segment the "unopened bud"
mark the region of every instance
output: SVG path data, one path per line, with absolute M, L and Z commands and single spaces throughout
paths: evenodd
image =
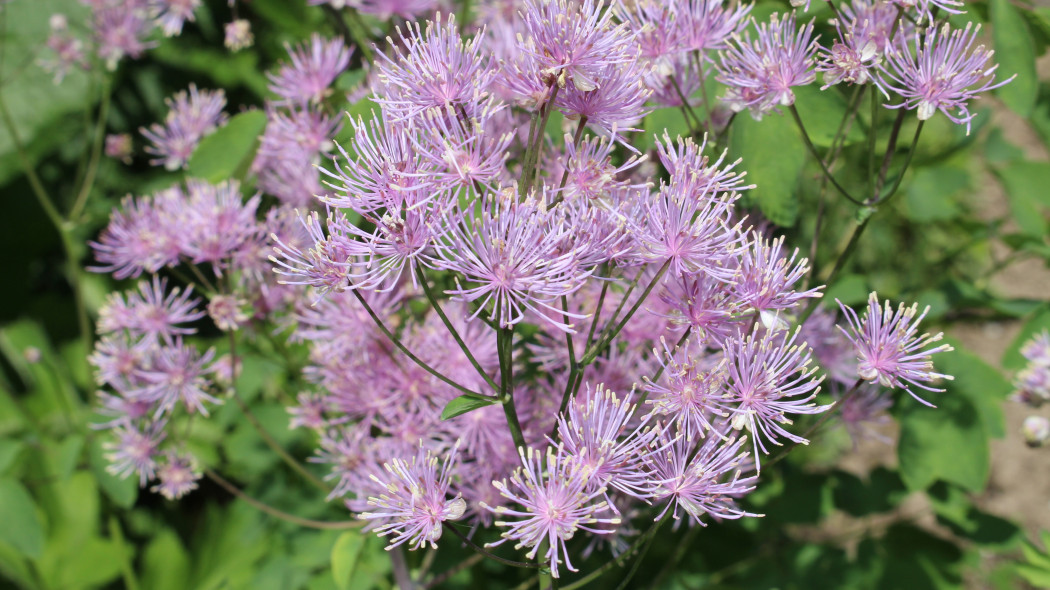
M 1032 447 L 1036 447 L 1043 446 L 1050 438 L 1050 419 L 1042 416 L 1032 415 L 1026 418 L 1023 424 L 1022 429 L 1026 444 Z

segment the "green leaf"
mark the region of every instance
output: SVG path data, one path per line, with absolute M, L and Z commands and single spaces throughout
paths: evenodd
M 20 482 L 12 479 L 0 479 L 0 541 L 8 543 L 25 555 L 31 558 L 38 558 L 41 554 L 43 548 L 44 538 L 43 530 L 32 498 Z
M 448 403 L 444 408 L 441 414 L 441 420 L 448 420 L 480 408 L 498 403 L 495 399 L 482 399 L 472 395 L 461 395 Z
M 979 415 L 987 435 L 993 437 L 1000 438 L 1005 435 L 1005 422 L 1002 405 L 1012 389 L 1010 384 L 1000 372 L 975 355 L 964 349 L 958 342 L 950 341 L 956 350 L 938 354 L 932 358 L 937 371 L 954 377 L 954 381 L 943 383 L 947 391 L 931 401 L 936 404 L 946 396 L 962 396 L 968 399 Z
M 362 534 L 356 531 L 346 531 L 339 536 L 334 545 L 331 553 L 332 573 L 336 583 L 340 590 L 349 590 L 351 581 L 366 540 Z
M 654 137 L 663 138 L 665 130 L 672 140 L 680 136 L 685 137 L 689 135 L 690 127 L 681 109 L 670 107 L 655 110 L 644 118 L 642 132 L 635 140 L 633 144 L 638 150 L 644 153 L 654 148 Z
M 969 172 L 964 168 L 946 165 L 918 169 L 912 177 L 905 194 L 904 207 L 905 216 L 912 221 L 922 223 L 952 219 L 959 214 L 959 196 L 972 187 Z
M 902 405 L 901 428 L 898 450 L 901 478 L 909 490 L 924 490 L 938 480 L 952 482 L 974 492 L 982 490 L 987 479 L 989 467 L 989 448 L 983 422 L 971 402 L 964 396 L 951 394 L 951 390 L 935 398 L 938 408 L 929 408 L 906 398 Z
M 840 300 L 844 305 L 853 306 L 865 303 L 871 290 L 864 276 L 855 274 L 848 274 L 839 279 L 826 290 L 823 301 L 828 302 L 833 305 L 836 299 Z
M 847 100 L 835 87 L 822 91 L 815 85 L 795 87 L 793 91 L 796 97 L 795 105 L 799 112 L 810 138 L 817 147 L 826 148 L 830 147 L 837 133 L 848 108 Z M 864 135 L 855 123 L 850 126 L 849 132 L 845 134 L 845 146 L 864 139 Z
M 145 550 L 143 559 L 144 565 L 142 581 L 143 587 L 158 590 L 180 590 L 189 587 L 188 583 L 191 565 L 189 556 L 179 537 L 169 529 L 165 528 L 156 533 Z
M 1017 336 L 1005 352 L 1002 361 L 1003 367 L 1009 371 L 1019 371 L 1029 363 L 1021 354 L 1020 350 L 1027 342 L 1044 330 L 1050 331 L 1050 306 L 1045 306 L 1039 310 L 1026 322 Z
M 762 212 L 771 222 L 784 227 L 795 225 L 799 211 L 797 188 L 799 175 L 807 157 L 806 149 L 798 135 L 792 120 L 784 115 L 768 115 L 761 121 L 755 121 L 749 116 L 738 116 L 733 122 L 731 136 L 731 149 L 734 156 L 743 159 L 742 167 L 748 171 L 747 180 L 757 186 L 752 192 Z
M 997 90 L 997 93 L 1008 106 L 1017 113 L 1026 117 L 1030 115 L 1035 104 L 1038 93 L 1038 79 L 1036 74 L 1034 45 L 1026 24 L 1018 11 L 1009 0 L 992 0 L 990 10 L 993 27 L 992 31 L 995 50 L 995 59 L 1000 65 L 996 71 L 997 77 L 1005 78 L 1016 74 L 1016 78 Z
M 1050 198 L 1046 189 L 1050 184 L 1050 167 L 1041 162 L 1016 162 L 1006 167 L 995 170 L 1005 187 L 1014 219 L 1024 233 L 1034 237 L 1041 238 L 1047 234 L 1048 228 L 1045 211 L 1050 205 Z
M 25 447 L 25 443 L 19 440 L 11 439 L 0 439 L 0 475 L 4 474 L 8 469 L 17 459 Z
M 254 110 L 237 114 L 224 126 L 202 140 L 191 156 L 188 165 L 188 175 L 214 183 L 233 178 L 240 180 L 246 175 L 259 144 L 259 137 L 266 127 L 266 115 L 262 111 Z

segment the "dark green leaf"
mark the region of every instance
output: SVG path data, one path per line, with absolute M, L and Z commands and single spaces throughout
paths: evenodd
M 749 116 L 742 114 L 733 120 L 731 148 L 734 156 L 743 158 L 742 167 L 748 171 L 747 180 L 757 186 L 752 192 L 763 214 L 775 224 L 786 227 L 794 225 L 799 212 L 797 193 L 799 175 L 807 156 L 806 149 L 795 128 L 794 123 L 788 115 L 769 114 L 761 121 L 755 121 Z
M 144 566 L 142 581 L 143 587 L 159 590 L 180 590 L 188 587 L 190 560 L 186 550 L 181 541 L 175 533 L 169 529 L 165 528 L 157 532 L 146 548 L 144 556 Z
M 12 439 L 2 439 L 0 442 L 0 475 L 4 474 L 18 458 L 22 451 L 25 447 L 25 443 L 20 440 Z
M 30 495 L 20 482 L 12 479 L 0 479 L 0 541 L 8 543 L 27 557 L 36 558 L 40 556 L 43 548 L 44 538 L 43 529 L 37 515 L 35 503 Z
M 987 479 L 989 466 L 989 453 L 987 437 L 981 418 L 970 401 L 965 396 L 953 395 L 950 391 L 933 398 L 938 408 L 929 408 L 905 397 L 902 403 L 901 430 L 898 446 L 898 455 L 901 477 L 907 487 L 912 490 L 923 490 L 938 480 L 956 483 L 973 492 L 982 490 Z
M 1011 390 L 1010 384 L 999 371 L 989 365 L 975 355 L 966 350 L 958 343 L 952 342 L 956 350 L 938 354 L 933 357 L 934 364 L 938 372 L 954 376 L 954 380 L 943 384 L 947 391 L 930 400 L 937 405 L 945 396 L 962 396 L 968 399 L 980 417 L 987 436 L 999 438 L 1005 435 L 1004 419 L 1002 405 Z
M 1050 167 L 1041 162 L 1016 162 L 1006 167 L 996 169 L 996 173 L 1002 181 L 1006 190 L 1014 220 L 1018 223 L 1023 232 L 1034 237 L 1041 238 L 1046 235 L 1048 229 L 1045 211 L 1050 205 L 1050 197 L 1047 188 L 1050 184 Z
M 996 74 L 1000 79 L 1016 74 L 1016 78 L 997 90 L 998 94 L 1011 109 L 1023 116 L 1030 115 L 1038 94 L 1038 79 L 1036 74 L 1034 45 L 1026 24 L 1018 11 L 1009 0 L 991 0 L 990 10 L 993 27 L 993 38 L 996 51 L 994 58 L 999 64 Z
M 470 395 L 462 395 L 448 402 L 441 414 L 441 420 L 448 420 L 480 408 L 498 403 L 495 399 L 481 399 L 476 396 Z
M 952 219 L 959 214 L 959 196 L 971 187 L 969 172 L 964 168 L 946 165 L 934 167 L 918 169 L 912 177 L 905 195 L 905 215 L 912 221 L 922 223 Z
M 259 137 L 266 127 L 266 115 L 261 111 L 256 110 L 240 113 L 231 118 L 226 125 L 202 139 L 190 158 L 188 165 L 188 175 L 215 183 L 229 179 L 242 179 L 246 174 L 258 147 Z
M 338 587 L 342 590 L 349 590 L 351 581 L 366 540 L 360 532 L 354 531 L 346 531 L 340 535 L 333 546 L 331 553 L 332 574 Z

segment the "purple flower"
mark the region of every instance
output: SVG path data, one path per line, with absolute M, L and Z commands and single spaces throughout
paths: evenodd
M 825 411 L 831 406 L 818 406 L 811 401 L 816 397 L 823 377 L 812 378 L 818 368 L 810 366 L 810 351 L 806 343 L 796 344 L 797 331 L 789 336 L 783 331 L 774 332 L 768 331 L 759 339 L 752 334 L 730 339 L 724 348 L 728 366 L 728 394 L 735 405 L 731 422 L 734 428 L 746 428 L 754 440 L 756 465 L 759 459 L 758 452 L 769 454 L 763 440 L 779 445 L 781 436 L 796 443 L 809 443 L 806 439 L 790 433 L 783 427 L 794 423 L 786 414 L 817 414 Z
M 733 296 L 742 306 L 749 307 L 761 313 L 764 324 L 769 328 L 780 322 L 769 312 L 793 308 L 806 298 L 820 297 L 821 286 L 798 293 L 793 287 L 809 270 L 808 259 L 804 258 L 796 262 L 798 251 L 797 247 L 789 258 L 782 252 L 784 237 L 767 241 L 757 232 L 753 232 L 749 246 L 742 249 L 739 261 L 738 274 L 731 287 Z
M 874 425 L 887 423 L 891 421 L 887 411 L 893 405 L 893 401 L 886 390 L 882 389 L 877 385 L 868 383 L 863 384 L 860 389 L 848 397 L 843 399 L 845 392 L 844 386 L 833 383 L 831 389 L 832 394 L 838 404 L 839 417 L 852 442 L 854 451 L 858 449 L 858 443 L 861 439 L 870 438 L 878 440 L 886 444 L 892 444 L 893 440 L 875 430 Z
M 181 251 L 182 234 L 179 224 L 183 197 L 180 189 L 175 187 L 150 197 L 133 198 L 129 196 L 122 199 L 121 208 L 114 208 L 109 224 L 102 233 L 98 242 L 89 242 L 100 265 L 88 269 L 96 272 L 110 272 L 118 279 L 137 277 L 144 271 L 155 272 L 166 266 L 173 266 L 178 262 Z
M 645 260 L 654 263 L 670 262 L 670 276 L 679 277 L 704 272 L 720 280 L 727 281 L 732 279 L 734 273 L 725 265 L 737 248 L 741 238 L 736 228 L 729 226 L 733 203 L 738 196 L 726 194 L 720 196 L 706 191 L 700 194 L 682 194 L 688 187 L 672 183 L 664 186 L 644 203 L 631 217 L 637 225 L 633 233 L 638 244 L 640 256 Z
M 159 483 L 150 489 L 170 500 L 177 500 L 198 487 L 197 482 L 201 477 L 201 473 L 197 467 L 193 457 L 188 455 L 181 455 L 171 451 L 165 453 L 165 461 L 156 469 L 156 475 Z
M 611 530 L 595 527 L 601 524 L 620 524 L 620 518 L 615 516 L 607 518 L 598 517 L 604 512 L 611 510 L 605 501 L 596 501 L 606 493 L 604 487 L 588 491 L 590 469 L 565 455 L 563 449 L 548 448 L 546 455 L 529 448 L 527 453 L 520 449 L 522 464 L 509 479 L 515 490 L 505 481 L 492 481 L 503 497 L 522 506 L 523 511 L 502 506 L 492 507 L 483 503 L 483 507 L 495 513 L 497 518 L 520 517 L 515 521 L 497 520 L 495 525 L 508 529 L 501 534 L 502 539 L 486 546 L 496 546 L 513 539 L 516 548 L 529 547 L 526 558 L 535 559 L 542 543 L 546 542 L 547 551 L 544 557 L 550 565 L 552 577 L 559 577 L 559 565 L 563 562 L 570 571 L 579 571 L 571 564 L 565 543 L 581 530 L 597 534 L 611 534 Z
M 326 1 L 339 9 L 347 5 L 351 5 L 359 12 L 372 15 L 382 21 L 387 21 L 396 16 L 406 20 L 414 20 L 419 17 L 432 13 L 438 6 L 438 0 L 328 0 Z M 327 0 L 310 0 L 313 4 L 320 4 Z
M 172 412 L 176 404 L 181 401 L 190 413 L 198 412 L 205 416 L 209 416 L 204 402 L 218 404 L 222 401 L 206 392 L 212 386 L 210 381 L 206 376 L 210 371 L 208 365 L 215 357 L 215 349 L 209 349 L 203 356 L 195 346 L 182 343 L 181 339 L 176 339 L 172 345 L 162 347 L 155 355 L 152 366 L 140 371 L 139 375 L 144 384 L 135 394 L 138 398 L 158 404 L 153 419 L 158 419 L 166 413 Z
M 683 510 L 699 524 L 707 526 L 701 519 L 705 513 L 720 519 L 738 519 L 746 516 L 755 517 L 760 515 L 746 512 L 736 505 L 735 499 L 752 491 L 757 480 L 756 476 L 742 477 L 742 471 L 750 469 L 747 452 L 741 450 L 748 437 L 742 437 L 714 435 L 698 440 L 680 434 L 672 440 L 668 434 L 661 437 L 660 448 L 647 457 L 653 478 L 660 482 L 655 495 L 656 500 L 669 500 L 656 520 L 673 507 L 673 518 L 679 518 L 679 510 Z
M 438 267 L 461 273 L 472 285 L 445 291 L 459 301 L 480 301 L 476 316 L 491 305 L 490 318 L 504 328 L 525 320 L 525 310 L 532 311 L 559 329 L 572 332 L 574 328 L 562 320 L 560 307 L 554 305 L 557 299 L 578 290 L 594 270 L 579 268 L 575 250 L 554 254 L 572 229 L 559 222 L 560 218 L 530 202 L 519 203 L 502 191 L 484 200 L 479 218 L 474 220 L 473 205 L 468 209 L 460 208 L 448 218 L 447 224 L 454 227 L 448 239 L 437 246 Z M 571 313 L 570 320 L 583 317 Z M 553 311 L 553 315 L 543 314 L 543 310 Z
M 617 139 L 617 131 L 638 131 L 635 127 L 650 110 L 643 105 L 652 93 L 645 83 L 650 74 L 649 67 L 636 60 L 623 64 L 612 64 L 593 72 L 593 88 L 584 91 L 577 86 L 566 87 L 556 98 L 555 105 L 567 118 L 574 121 L 586 118 L 588 124 Z M 625 141 L 624 146 L 632 147 Z
M 585 401 L 574 399 L 566 414 L 558 418 L 558 432 L 566 454 L 584 466 L 591 479 L 586 489 L 609 488 L 639 499 L 645 499 L 652 494 L 652 482 L 643 469 L 642 459 L 657 436 L 659 430 L 648 427 L 647 418 L 636 425 L 629 425 L 638 406 L 617 397 L 613 392 L 598 385 Z M 610 503 L 607 493 L 604 498 Z M 609 505 L 616 512 L 615 506 Z
M 85 54 L 83 42 L 70 33 L 65 15 L 57 13 L 50 16 L 49 23 L 51 32 L 47 40 L 47 47 L 54 55 L 50 57 L 40 59 L 38 63 L 46 71 L 53 74 L 53 82 L 58 85 L 73 68 L 88 69 L 89 65 Z
M 187 185 L 188 196 L 184 213 L 185 227 L 181 228 L 184 233 L 183 252 L 192 259 L 192 263 L 211 263 L 217 275 L 221 275 L 222 264 L 239 248 L 251 240 L 259 237 L 259 228 L 256 221 L 256 214 L 261 198 L 258 194 L 244 202 L 241 195 L 239 183 L 235 180 L 224 181 L 216 185 L 196 180 L 188 180 Z
M 94 350 L 88 358 L 89 363 L 95 368 L 95 380 L 100 385 L 109 385 L 118 389 L 127 389 L 129 385 L 137 383 L 137 370 L 141 367 L 147 365 L 158 343 L 155 339 L 145 338 L 134 342 L 122 335 L 106 335 L 96 342 Z
M 174 36 L 180 34 L 186 21 L 195 22 L 194 12 L 199 8 L 202 0 L 151 0 L 153 15 L 158 26 L 160 26 L 165 36 Z
M 93 26 L 98 56 L 104 60 L 109 70 L 114 70 L 120 60 L 127 56 L 136 59 L 155 44 L 145 40 L 153 27 L 153 22 L 149 19 L 150 8 L 144 0 L 110 0 L 93 2 Z
M 339 217 L 326 219 L 330 235 L 325 235 L 318 212 L 311 212 L 304 218 L 300 217 L 300 221 L 310 236 L 309 248 L 302 250 L 308 244 L 299 244 L 290 240 L 286 241 L 275 235 L 271 235 L 274 245 L 275 256 L 269 258 L 275 264 L 274 272 L 283 277 L 277 281 L 282 284 L 297 285 L 308 285 L 317 288 L 322 295 L 330 291 L 342 291 L 348 286 L 349 276 L 355 249 L 352 243 L 337 231 Z
M 226 122 L 226 115 L 222 111 L 226 104 L 224 90 L 198 90 L 194 84 L 189 85 L 189 95 L 184 91 L 180 91 L 164 101 L 170 108 L 163 125 L 156 123 L 139 131 L 153 144 L 145 148 L 146 152 L 160 157 L 149 162 L 154 165 L 163 165 L 169 170 L 184 168 L 201 139 Z
M 497 107 L 489 100 L 486 105 L 476 107 L 474 116 L 469 120 L 451 106 L 427 110 L 419 116 L 419 122 L 425 129 L 418 138 L 413 137 L 413 143 L 420 154 L 425 165 L 434 169 L 433 178 L 436 183 L 455 189 L 485 187 L 491 189 L 493 184 L 499 180 L 505 169 L 504 163 L 507 157 L 507 149 L 514 137 L 509 133 L 498 135 L 487 124 Z
M 329 87 L 348 66 L 352 51 L 346 47 L 341 39 L 326 41 L 315 33 L 308 42 L 294 49 L 290 46 L 286 45 L 292 64 L 282 65 L 278 72 L 266 74 L 271 83 L 269 89 L 281 99 L 274 104 L 281 105 L 304 105 L 308 103 L 317 104 L 329 94 Z
M 141 337 L 152 342 L 162 339 L 170 344 L 176 336 L 192 334 L 196 332 L 195 328 L 182 327 L 178 325 L 193 322 L 203 317 L 205 313 L 197 308 L 200 299 L 190 299 L 193 291 L 192 285 L 183 292 L 177 287 L 167 291 L 167 280 L 154 276 L 152 282 L 141 281 L 138 285 L 139 293 L 128 292 L 126 301 L 119 293 L 112 293 L 99 313 L 98 332 L 104 334 L 126 330 L 134 337 Z
M 667 318 L 674 324 L 688 326 L 699 336 L 700 341 L 723 342 L 729 337 L 737 323 L 733 316 L 738 304 L 729 297 L 729 285 L 700 274 L 696 276 L 675 277 L 663 284 L 663 290 L 659 292 L 659 299 L 666 305 L 666 312 L 649 311 Z
M 602 2 L 595 0 L 526 0 L 522 15 L 524 32 L 520 36 L 517 45 L 518 58 L 507 64 L 505 83 L 513 93 L 530 106 L 545 101 L 551 88 L 556 86 L 562 89 L 569 85 L 582 92 L 596 90 L 606 68 L 636 61 L 637 47 L 626 24 L 615 24 L 612 11 L 604 8 Z
M 705 153 L 707 146 L 707 135 L 698 146 L 692 139 L 679 136 L 674 141 L 665 130 L 662 138 L 656 137 L 655 144 L 660 162 L 668 172 L 672 181 L 681 193 L 696 198 L 700 198 L 707 193 L 733 192 L 753 189 L 756 185 L 744 185 L 746 173 L 734 170 L 740 163 L 739 159 L 723 166 L 729 151 L 725 149 L 713 163 Z
M 951 380 L 952 376 L 934 372 L 930 356 L 936 353 L 950 351 L 954 349 L 946 343 L 928 350 L 922 350 L 927 346 L 943 339 L 943 334 L 917 336 L 918 326 L 928 311 L 928 306 L 916 319 L 917 305 L 906 308 L 902 302 L 895 313 L 887 300 L 881 309 L 876 292 L 869 295 L 868 308 L 861 319 L 857 313 L 837 300 L 849 324 L 849 330 L 839 327 L 851 342 L 858 357 L 859 362 L 857 375 L 863 380 L 877 382 L 886 387 L 903 389 L 924 405 L 934 406 L 916 395 L 908 386 L 914 386 L 933 392 L 941 392 L 945 390 L 930 387 L 922 383 L 935 381 L 941 378 Z
M 904 102 L 884 106 L 893 109 L 904 108 L 916 110 L 919 121 L 929 120 L 938 109 L 955 124 L 965 124 L 969 133 L 971 120 L 976 116 L 968 111 L 967 102 L 979 94 L 1002 86 L 1013 80 L 1016 75 L 996 83 L 994 77 L 998 64 L 988 65 L 994 53 L 980 45 L 973 47 L 981 27 L 973 28 L 969 22 L 965 29 L 952 31 L 947 24 L 940 28 L 928 28 L 924 35 L 915 35 L 915 53 L 909 48 L 907 35 L 896 36 L 891 47 L 887 50 L 885 62 L 878 67 L 882 77 L 883 86 L 901 96 Z
M 721 51 L 727 49 L 730 39 L 742 32 L 747 25 L 747 17 L 754 5 L 746 3 L 740 3 L 726 8 L 724 0 L 673 0 L 672 4 L 676 9 L 675 27 L 682 31 L 684 45 L 683 49 L 690 51 Z
M 124 424 L 117 426 L 115 430 L 117 441 L 104 443 L 104 447 L 108 452 L 105 457 L 111 462 L 106 471 L 123 478 L 133 473 L 139 474 L 139 486 L 144 488 L 148 481 L 154 478 L 157 465 L 156 459 L 159 454 L 159 446 L 165 437 L 162 421 L 147 425 L 141 430 L 134 425 Z
M 728 374 L 725 361 L 717 362 L 705 357 L 703 344 L 688 340 L 678 351 L 672 350 L 666 342 L 662 342 L 664 350 L 657 358 L 665 370 L 658 384 L 644 377 L 644 389 L 654 395 L 646 403 L 653 404 L 653 414 L 670 416 L 687 438 L 704 437 L 706 432 L 715 428 L 710 421 L 728 418 L 733 407 L 725 392 Z
M 224 44 L 232 53 L 249 47 L 253 44 L 254 40 L 249 20 L 244 19 L 236 19 L 224 25 Z
M 495 70 L 490 55 L 483 50 L 480 35 L 469 41 L 464 41 L 455 25 L 455 19 L 452 15 L 443 21 L 439 13 L 436 22 L 427 22 L 425 33 L 417 23 L 407 23 L 407 36 L 398 27 L 398 32 L 404 52 L 398 44 L 393 44 L 396 59 L 379 52 L 377 61 L 378 78 L 381 84 L 376 101 L 397 120 L 410 118 L 432 108 L 451 111 L 468 120 L 475 116 L 475 105 L 482 102 L 495 75 Z
M 374 477 L 385 489 L 384 494 L 367 499 L 371 510 L 360 514 L 361 519 L 380 520 L 383 524 L 374 529 L 379 536 L 394 535 L 386 549 L 390 550 L 408 541 L 413 550 L 423 547 L 429 542 L 432 548 L 437 549 L 436 541 L 441 537 L 443 522 L 462 518 L 467 505 L 460 495 L 448 500 L 452 466 L 455 462 L 458 449 L 454 447 L 439 464 L 439 458 L 421 445 L 416 455 L 409 463 L 398 457 L 383 465 L 388 475 Z
M 815 80 L 813 66 L 817 43 L 812 38 L 812 22 L 798 29 L 793 13 L 782 19 L 775 13 L 770 22 L 757 25 L 758 36 L 753 43 L 748 31 L 727 50 L 721 54 L 720 74 L 716 78 L 728 87 L 723 100 L 737 112 L 748 109 L 756 120 L 780 106 L 793 105 L 795 98 L 791 87 L 808 85 Z

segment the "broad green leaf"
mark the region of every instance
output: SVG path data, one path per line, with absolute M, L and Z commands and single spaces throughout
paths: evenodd
M 742 168 L 748 171 L 747 181 L 756 185 L 749 196 L 756 199 L 761 211 L 771 222 L 784 227 L 795 225 L 799 211 L 797 192 L 799 175 L 807 157 L 807 151 L 795 128 L 794 123 L 788 115 L 771 114 L 756 122 L 749 116 L 742 114 L 734 119 L 731 135 L 731 149 L 734 156 L 743 159 Z
M 15 462 L 25 447 L 24 441 L 13 439 L 0 439 L 0 475 L 4 474 Z
M 187 552 L 180 539 L 171 529 L 165 528 L 156 533 L 145 550 L 143 560 L 142 587 L 158 590 L 181 590 L 188 587 L 191 563 Z
M 1041 162 L 1016 162 L 1006 167 L 996 169 L 996 173 L 1003 183 L 1005 187 L 1013 217 L 1023 232 L 1034 237 L 1042 237 L 1047 234 L 1048 228 L 1045 211 L 1050 207 L 1050 193 L 1047 189 L 1050 185 L 1050 167 Z
M 70 141 L 76 134 L 87 131 L 83 123 L 83 117 L 74 113 L 92 105 L 99 98 L 90 92 L 89 74 L 74 67 L 57 86 L 52 75 L 39 66 L 39 61 L 54 57 L 45 44 L 50 33 L 49 18 L 54 13 L 64 13 L 72 26 L 89 21 L 87 6 L 77 0 L 21 0 L 5 3 L 0 13 L 3 35 L 2 40 L 4 55 L 0 91 L 17 133 L 32 164 L 64 142 Z M 9 179 L 22 173 L 12 133 L 0 122 L 0 185 L 6 184 Z
M 1002 408 L 1003 403 L 1011 391 L 1011 385 L 1000 372 L 986 363 L 975 355 L 966 350 L 958 342 L 950 341 L 956 350 L 937 354 L 932 357 L 935 368 L 938 372 L 954 376 L 954 380 L 942 384 L 948 390 L 942 394 L 932 394 L 927 399 L 937 405 L 946 396 L 962 396 L 968 399 L 979 415 L 987 435 L 991 437 L 1000 438 L 1005 435 L 1005 421 Z
M 54 457 L 48 462 L 53 471 L 50 475 L 61 481 L 67 480 L 71 476 L 79 461 L 85 440 L 83 436 L 77 435 L 73 435 L 68 437 L 54 448 Z
M 871 290 L 864 276 L 853 274 L 849 274 L 842 277 L 829 287 L 825 293 L 823 300 L 826 304 L 834 306 L 836 299 L 849 306 L 857 306 L 865 303 Z
M 847 99 L 834 87 L 822 92 L 816 84 L 792 89 L 796 97 L 795 105 L 811 139 L 817 147 L 826 148 L 830 147 L 838 132 L 848 108 Z M 865 138 L 855 120 L 845 135 L 845 145 L 849 145 Z M 785 113 L 784 117 L 790 117 Z
M 1009 371 L 1018 371 L 1024 368 L 1028 362 L 1020 352 L 1021 348 L 1030 340 L 1044 330 L 1050 331 L 1050 306 L 1045 306 L 1037 312 L 1024 324 L 1020 332 L 1005 352 L 1002 361 L 1003 367 Z
M 254 110 L 237 114 L 231 118 L 226 125 L 202 139 L 190 158 L 187 172 L 189 176 L 206 180 L 213 183 L 229 179 L 243 179 L 254 157 L 259 144 L 259 137 L 266 127 L 266 115 L 262 111 Z
M 112 540 L 94 536 L 70 548 L 53 571 L 51 578 L 55 580 L 57 587 L 63 588 L 100 586 L 115 579 L 120 575 L 123 562 L 128 559 L 129 547 L 120 545 Z
M 1038 588 L 1050 588 L 1050 569 L 1045 569 L 1026 564 L 1019 564 L 1016 569 L 1017 573 L 1024 578 L 1029 583 Z
M 1038 93 L 1038 79 L 1036 74 L 1034 45 L 1026 24 L 1017 9 L 1009 0 L 991 0 L 990 10 L 993 27 L 992 33 L 996 51 L 993 59 L 1000 64 L 995 74 L 998 80 L 1017 74 L 1011 82 L 998 89 L 997 93 L 1010 108 L 1022 116 L 1029 116 L 1035 104 Z
M 959 197 L 972 186 L 970 176 L 965 168 L 947 165 L 918 169 L 910 179 L 904 201 L 904 213 L 909 220 L 922 223 L 952 219 L 959 214 Z
M 448 420 L 480 408 L 498 403 L 496 400 L 481 399 L 475 396 L 469 395 L 462 395 L 453 399 L 446 405 L 441 414 L 441 420 Z
M 37 514 L 34 501 L 22 484 L 15 479 L 0 479 L 0 537 L 0 541 L 8 543 L 27 557 L 36 558 L 40 556 L 43 548 L 44 532 Z
M 350 583 L 365 543 L 366 538 L 358 531 L 346 531 L 339 536 L 332 549 L 331 554 L 332 574 L 338 587 L 342 590 L 350 590 Z
M 988 440 L 984 425 L 973 404 L 963 395 L 954 395 L 951 390 L 932 398 L 939 407 L 930 409 L 904 395 L 902 403 L 901 429 L 898 450 L 901 478 L 910 490 L 923 490 L 939 480 L 955 483 L 971 491 L 977 492 L 983 489 L 988 476 L 989 464 Z

